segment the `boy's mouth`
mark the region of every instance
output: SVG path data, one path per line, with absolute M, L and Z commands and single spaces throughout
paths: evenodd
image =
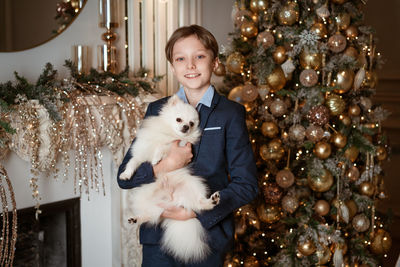
M 195 78 L 200 76 L 200 74 L 187 74 L 183 76 L 186 78 Z

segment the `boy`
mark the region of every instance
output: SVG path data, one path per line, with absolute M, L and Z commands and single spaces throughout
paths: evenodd
M 196 217 L 207 230 L 211 249 L 210 255 L 202 262 L 184 265 L 178 262 L 160 249 L 159 243 L 162 233 L 159 227 L 142 225 L 140 229 L 140 241 L 143 246 L 143 267 L 179 266 L 216 267 L 223 265 L 225 254 L 232 248 L 234 231 L 233 211 L 251 201 L 257 194 L 258 190 L 256 168 L 245 122 L 245 112 L 244 107 L 237 103 L 233 102 L 218 94 L 210 82 L 211 76 L 218 63 L 218 45 L 213 35 L 205 29 L 197 25 L 178 28 L 170 38 L 165 48 L 166 56 L 174 73 L 181 85 L 177 95 L 186 102 L 196 107 L 199 112 L 202 135 L 201 139 L 197 144 L 180 147 L 178 139 L 173 145 L 167 157 L 154 166 L 147 162 L 141 165 L 129 180 L 120 180 L 119 175 L 124 169 L 131 156 L 128 152 L 119 169 L 117 179 L 120 187 L 126 189 L 153 182 L 160 171 L 171 171 L 182 167 L 190 163 L 194 174 L 204 178 L 211 192 L 220 191 L 220 202 L 214 209 L 197 214 L 192 211 L 189 212 L 180 207 L 166 207 L 161 217 L 179 220 L 185 220 Z M 166 103 L 167 98 L 163 98 L 150 104 L 145 116 L 157 115 L 162 105 Z

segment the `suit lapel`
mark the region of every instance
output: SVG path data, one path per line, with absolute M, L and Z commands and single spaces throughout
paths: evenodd
M 214 94 L 212 102 L 210 107 L 208 107 L 204 105 L 201 108 L 199 113 L 200 121 L 200 126 L 199 126 L 202 132 L 207 124 L 207 122 L 211 113 L 213 112 L 219 101 L 221 96 L 215 91 Z M 194 163 L 197 159 L 197 158 L 199 150 L 202 140 L 202 138 L 200 138 L 200 141 L 196 143 L 193 147 L 194 155 Z

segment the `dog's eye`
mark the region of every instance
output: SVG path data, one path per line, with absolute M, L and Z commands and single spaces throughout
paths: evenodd
M 190 121 L 189 123 L 190 127 L 193 127 L 194 126 L 194 122 Z
M 182 119 L 180 118 L 176 118 L 176 121 L 180 123 L 181 121 L 182 123 Z

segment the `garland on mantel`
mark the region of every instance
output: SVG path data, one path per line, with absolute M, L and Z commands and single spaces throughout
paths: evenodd
M 118 165 L 135 134 L 135 130 L 143 117 L 147 101 L 154 99 L 151 95 L 156 83 L 161 77 L 156 77 L 152 80 L 147 77 L 147 71 L 143 69 L 136 73 L 133 78 L 128 78 L 128 68 L 118 74 L 106 73 L 99 73 L 93 68 L 88 75 L 78 73 L 76 68 L 70 61 L 66 61 L 65 66 L 69 68 L 72 78 L 60 80 L 56 78 L 57 72 L 50 63 L 47 63 L 42 73 L 35 84 L 30 83 L 15 72 L 16 84 L 10 81 L 0 85 L 0 154 L 4 158 L 8 151 L 12 150 L 23 159 L 31 162 L 31 171 L 30 186 L 32 190 L 32 195 L 36 203 L 37 215 L 40 214 L 40 197 L 38 185 L 39 174 L 45 172 L 58 178 L 59 170 L 56 165 L 58 156 L 61 155 L 63 166 L 63 180 L 68 178 L 68 170 L 71 162 L 69 151 L 72 150 L 74 154 L 74 191 L 80 193 L 85 192 L 89 199 L 89 190 L 103 191 L 105 195 L 102 167 L 102 157 L 101 148 L 106 145 L 113 154 L 114 160 Z

